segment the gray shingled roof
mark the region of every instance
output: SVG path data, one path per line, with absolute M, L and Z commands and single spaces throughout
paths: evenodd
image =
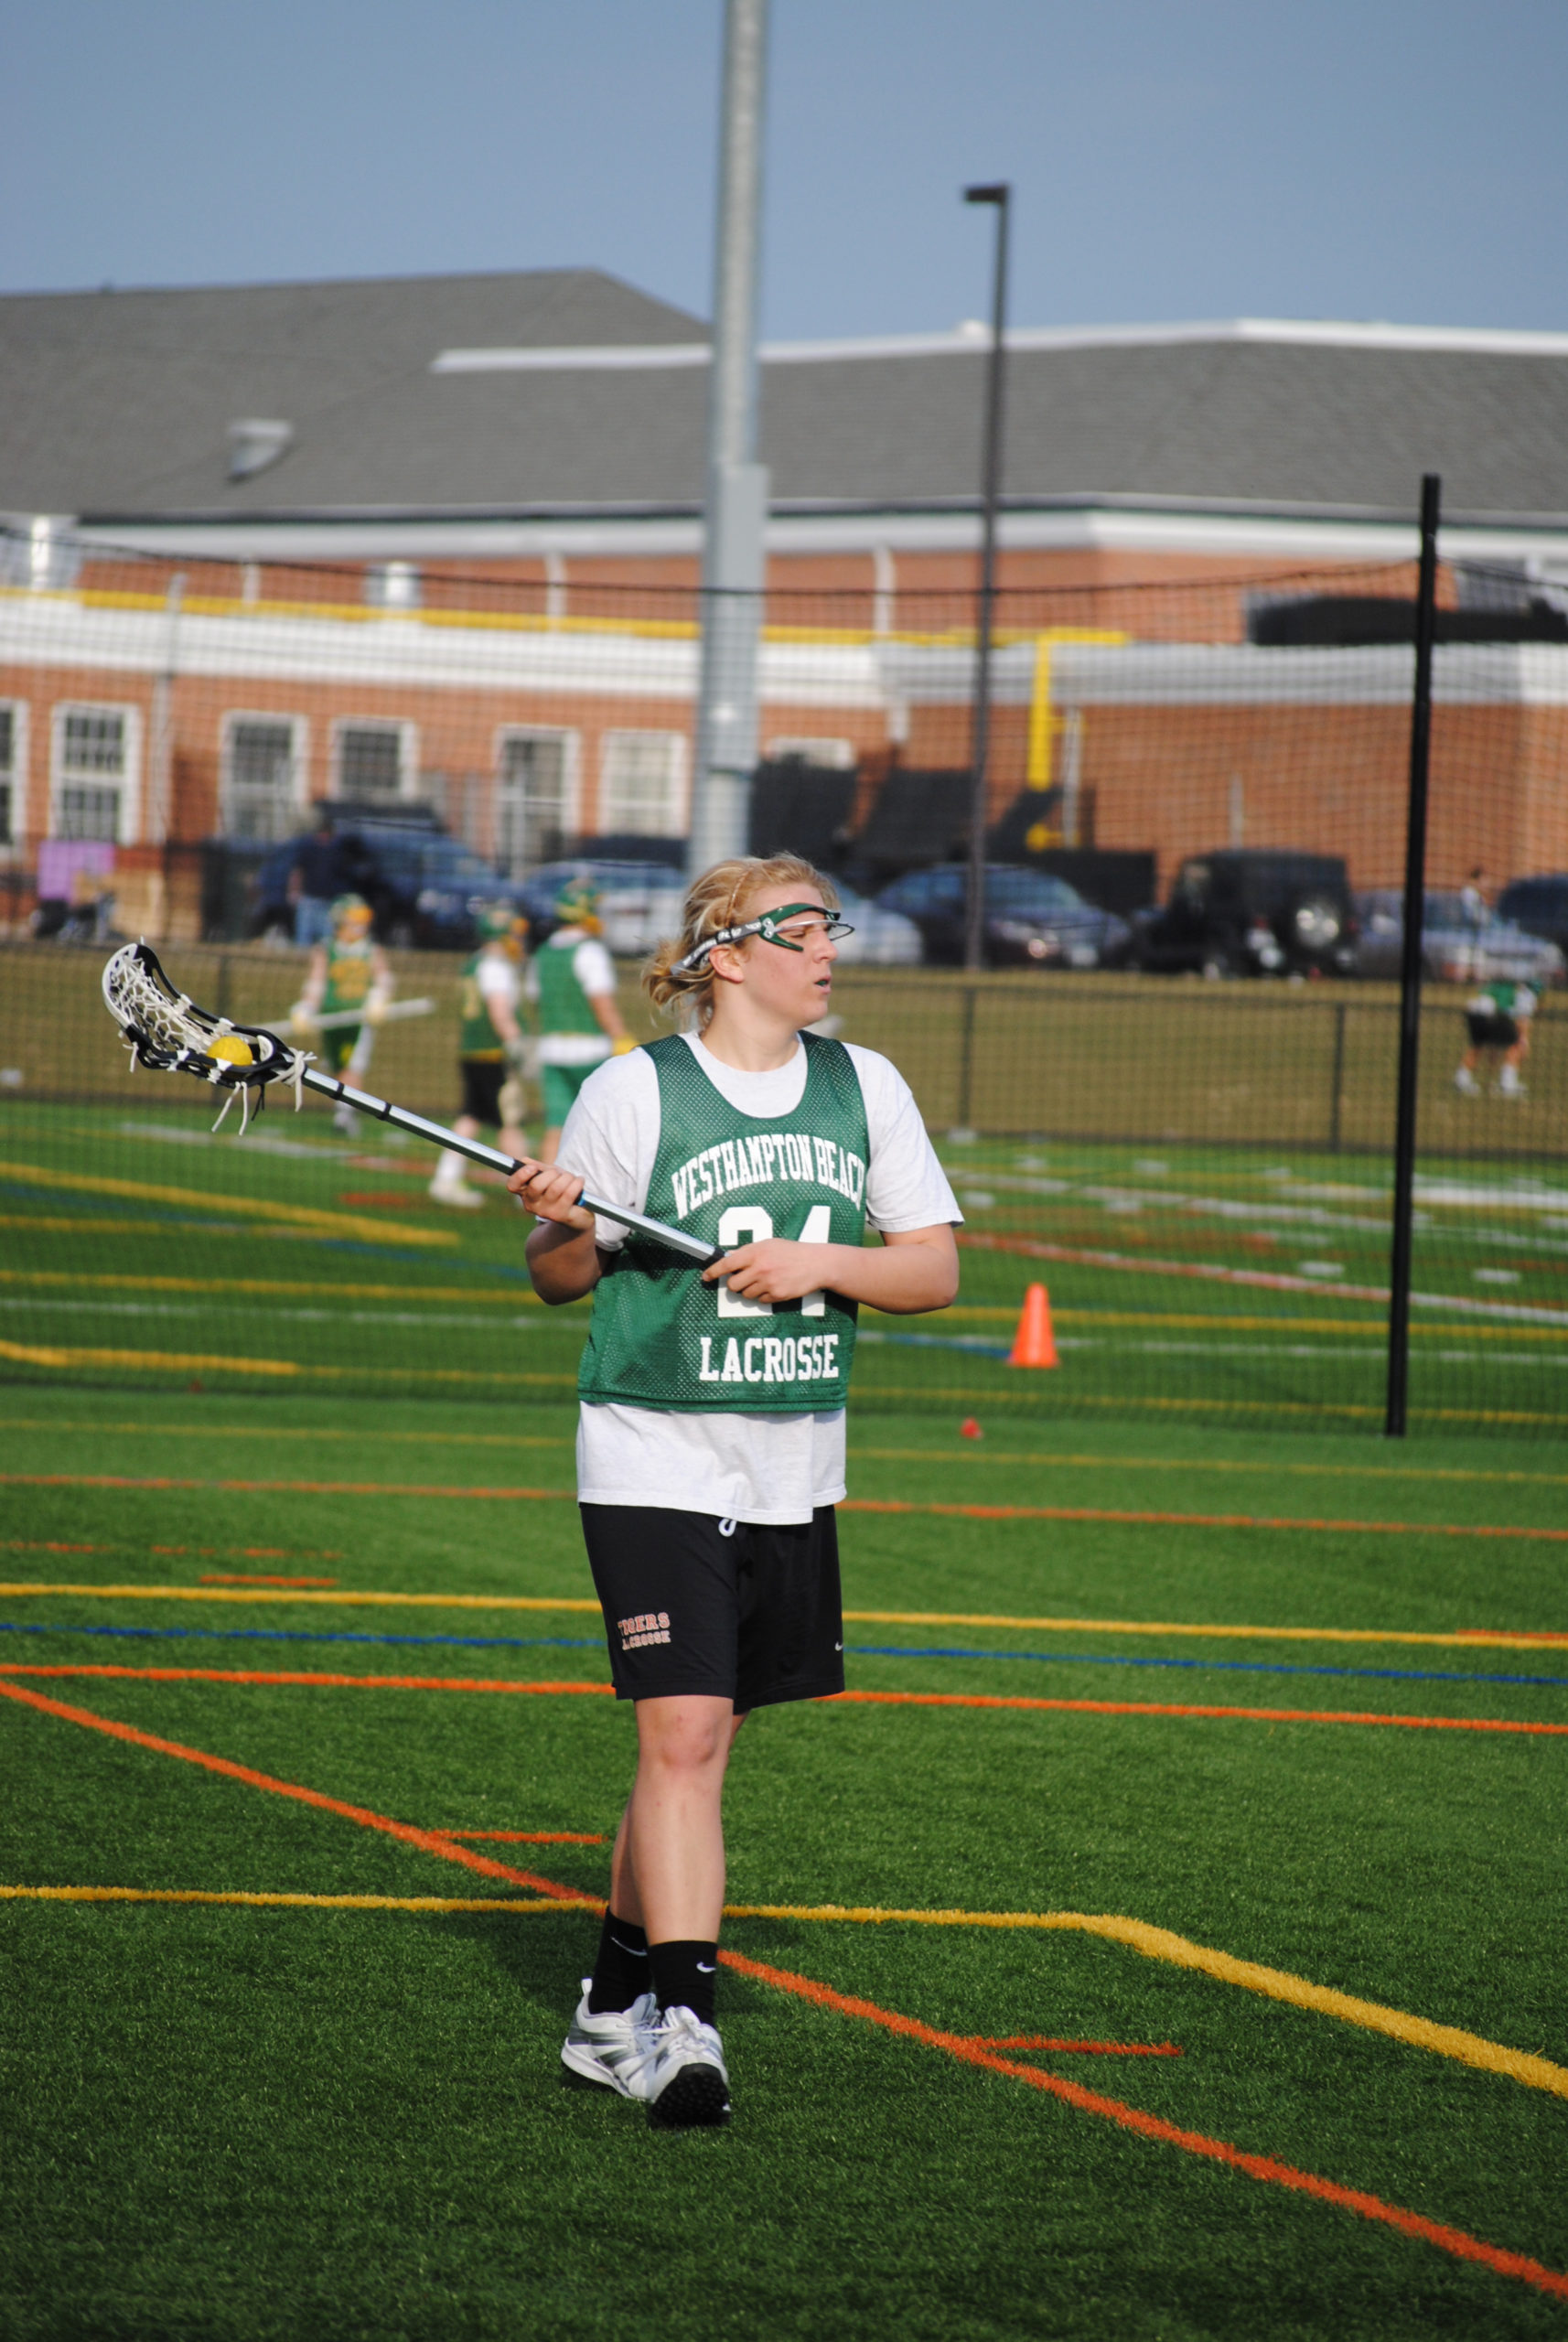
M 552 349 L 693 343 L 705 333 L 700 320 L 593 271 L 0 298 L 0 510 L 119 517 L 693 509 L 701 498 L 706 372 L 700 367 L 433 373 L 436 354 L 451 348 Z M 1007 491 L 1014 500 L 1407 514 L 1423 469 L 1443 472 L 1446 511 L 1525 517 L 1568 515 L 1568 349 L 1371 346 L 1193 328 L 1189 338 L 1120 338 L 1020 349 L 1009 359 Z M 984 350 L 956 346 L 887 355 L 791 355 L 764 367 L 762 440 L 777 507 L 913 509 L 972 502 Z M 297 437 L 285 458 L 246 482 L 226 479 L 228 425 L 243 415 L 287 419 Z

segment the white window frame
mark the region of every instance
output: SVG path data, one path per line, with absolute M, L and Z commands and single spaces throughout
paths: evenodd
M 560 744 L 563 751 L 562 828 L 567 834 L 574 835 L 580 830 L 581 780 L 581 732 L 564 726 L 521 723 L 507 723 L 496 726 L 492 745 L 492 769 L 494 776 L 494 795 L 492 810 L 492 854 L 499 858 L 501 849 L 501 812 L 507 745 L 512 741 L 539 740 Z
M 613 745 L 624 741 L 660 741 L 668 744 L 671 795 L 669 822 L 660 829 L 633 833 L 637 834 L 679 837 L 686 833 L 690 816 L 689 776 L 690 770 L 690 741 L 686 733 L 664 727 L 627 726 L 605 729 L 599 738 L 599 783 L 596 820 L 597 834 L 614 834 L 625 826 L 611 819 L 608 802 L 610 754 Z
M 51 736 L 50 834 L 58 836 L 63 789 L 70 785 L 105 786 L 102 778 L 66 771 L 64 747 L 67 719 L 72 715 L 115 716 L 124 720 L 124 768 L 119 780 L 119 809 L 114 844 L 128 845 L 138 842 L 141 831 L 144 731 L 143 710 L 134 704 L 69 699 L 56 703 L 52 710 Z
M 12 719 L 12 759 L 9 774 L 0 773 L 0 785 L 8 784 L 10 791 L 9 836 L 0 836 L 0 864 L 9 863 L 21 849 L 27 835 L 27 818 L 30 768 L 29 735 L 30 704 L 27 701 L 0 699 L 0 712 L 8 712 Z
M 334 798 L 350 793 L 344 789 L 341 767 L 343 736 L 346 733 L 358 730 L 392 731 L 398 735 L 399 758 L 399 786 L 395 802 L 413 797 L 420 770 L 420 747 L 419 725 L 412 720 L 380 715 L 346 714 L 332 720 L 330 745 L 330 793 Z
M 291 736 L 288 807 L 290 813 L 303 815 L 307 806 L 309 722 L 306 717 L 278 710 L 239 708 L 224 710 L 220 721 L 219 816 L 220 832 L 227 836 L 233 813 L 232 765 L 235 727 L 245 723 L 288 728 Z
M 766 761 L 779 762 L 795 756 L 812 769 L 854 772 L 859 760 L 855 743 L 847 737 L 821 736 L 779 736 L 767 740 L 764 753 Z

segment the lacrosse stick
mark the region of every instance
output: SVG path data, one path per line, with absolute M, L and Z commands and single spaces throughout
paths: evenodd
M 104 967 L 103 997 L 131 1052 L 132 1064 L 161 1071 L 185 1071 L 226 1094 L 220 1125 L 237 1093 L 242 1101 L 242 1137 L 247 1126 L 252 1095 L 260 1113 L 269 1087 L 283 1082 L 294 1090 L 296 1111 L 306 1089 L 507 1176 L 519 1167 L 516 1158 L 335 1080 L 266 1028 L 242 1025 L 204 1010 L 174 988 L 151 949 L 143 941 L 119 949 Z M 652 1239 L 705 1267 L 725 1257 L 724 1247 L 585 1191 L 579 1199 L 584 1209 Z
M 393 1021 L 428 1015 L 435 1011 L 436 1003 L 429 997 L 391 1002 L 373 1020 L 364 1008 L 338 1010 L 322 1015 L 312 1015 L 309 1020 L 314 1028 L 318 1032 L 369 1023 L 376 1026 Z

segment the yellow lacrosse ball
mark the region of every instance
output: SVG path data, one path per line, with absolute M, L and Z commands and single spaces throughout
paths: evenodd
M 209 1055 L 215 1059 L 242 1067 L 253 1064 L 253 1053 L 249 1044 L 237 1034 L 231 1033 L 214 1037 L 209 1045 Z

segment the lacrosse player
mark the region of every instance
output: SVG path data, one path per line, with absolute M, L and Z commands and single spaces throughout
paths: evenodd
M 644 2103 L 658 2127 L 723 2122 L 729 2111 L 728 2077 L 714 2011 L 725 1872 L 720 1793 L 735 1735 L 752 1709 L 842 1692 L 844 1670 L 834 1506 L 844 1494 L 844 1404 L 859 1302 L 902 1315 L 945 1308 L 957 1292 L 956 1205 L 907 1085 L 886 1058 L 810 1032 L 828 1014 L 840 921 L 833 891 L 807 862 L 782 855 L 721 862 L 689 889 L 682 936 L 656 951 L 643 981 L 683 1029 L 593 1071 L 566 1120 L 557 1165 L 521 1164 L 508 1184 L 539 1219 L 527 1246 L 534 1285 L 548 1304 L 595 1297 L 579 1382 L 578 1495 L 618 1697 L 636 1703 L 638 1770 L 615 1844 L 600 1950 L 562 2050 L 568 2071 Z M 584 1184 L 606 1199 L 650 1212 L 724 1248 L 707 1271 L 582 1209 Z M 867 1221 L 882 1241 L 863 1249 Z
M 612 961 L 600 938 L 599 891 L 586 879 L 572 879 L 564 886 L 553 907 L 561 922 L 529 965 L 526 980 L 529 999 L 537 1004 L 540 1036 L 538 1048 L 545 1126 L 540 1157 L 546 1165 L 555 1160 L 563 1127 L 575 1098 L 591 1072 L 609 1056 L 628 1053 L 633 1047 L 615 999 L 616 981 Z
M 501 1147 L 516 1157 L 526 1154 L 521 1080 L 528 1047 L 518 1018 L 521 992 L 520 970 L 529 927 L 507 901 L 481 905 L 475 915 L 479 945 L 466 963 L 461 975 L 459 1060 L 464 1106 L 453 1127 L 460 1137 L 478 1139 L 483 1126 L 499 1129 Z M 482 1207 L 483 1196 L 464 1178 L 465 1157 L 447 1148 L 441 1155 L 428 1191 L 435 1202 L 464 1209 Z
M 330 903 L 330 936 L 313 947 L 304 992 L 291 1011 L 291 1024 L 295 1038 L 317 1038 L 330 1072 L 356 1087 L 361 1085 L 371 1062 L 375 1030 L 392 997 L 393 979 L 384 950 L 371 940 L 372 912 L 358 894 L 344 894 Z M 317 1034 L 317 1015 L 363 1010 L 364 1023 L 335 1025 Z M 349 1134 L 356 1129 L 354 1110 L 341 1103 L 334 1110 L 333 1126 Z

